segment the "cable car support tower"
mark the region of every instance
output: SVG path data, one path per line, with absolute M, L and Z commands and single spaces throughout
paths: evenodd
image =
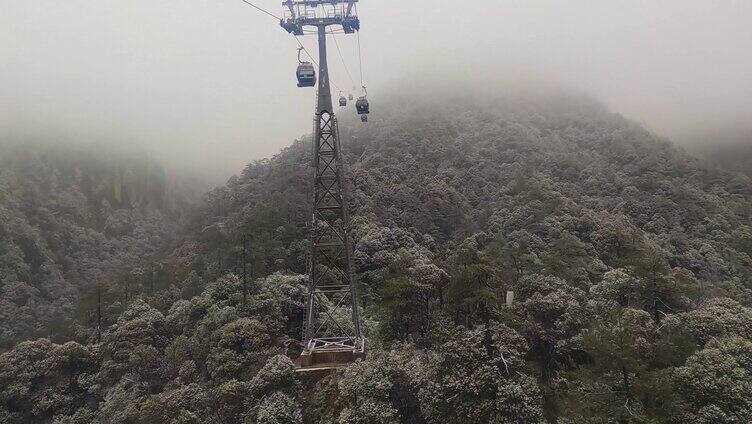
M 360 29 L 360 23 L 354 6 L 359 0 L 288 0 L 283 2 L 284 12 L 280 25 L 292 35 L 301 36 L 307 33 L 304 29 L 313 27 L 318 38 L 319 57 L 318 64 L 318 86 L 313 138 L 312 185 L 310 200 L 312 209 L 309 222 L 310 254 L 306 318 L 303 337 L 304 348 L 297 362 L 300 369 L 324 368 L 348 363 L 364 355 L 365 342 L 362 333 L 356 289 L 353 282 L 352 249 L 350 235 L 350 220 L 347 202 L 343 190 L 343 169 L 338 128 L 333 106 L 327 61 L 326 35 L 329 28 L 351 34 Z

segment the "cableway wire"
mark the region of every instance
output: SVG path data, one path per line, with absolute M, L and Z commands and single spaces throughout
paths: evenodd
M 355 86 L 355 82 L 349 70 L 343 55 L 336 37 L 334 34 L 334 32 L 330 32 L 331 35 L 335 43 L 335 45 L 339 55 L 344 68 L 353 86 Z
M 306 54 L 309 58 L 316 66 L 318 69 L 319 65 L 317 61 L 311 54 L 308 50 L 299 39 L 297 35 L 293 35 L 296 41 Z
M 247 0 L 241 0 L 241 1 L 263 13 L 272 17 L 279 21 L 281 20 L 281 18 L 254 4 Z
M 303 44 L 299 39 L 298 36 L 294 35 L 295 39 L 306 54 L 312 62 L 313 63 L 315 64 L 317 68 L 319 68 L 319 64 L 318 62 Z M 335 83 L 331 77 L 330 75 L 329 81 L 338 91 L 342 91 L 339 85 Z
M 239 0 L 244 3 L 269 16 L 273 18 L 278 21 L 281 21 L 281 18 L 262 8 L 256 5 L 248 0 Z M 298 38 L 295 34 L 295 39 L 306 54 L 315 65 L 319 67 L 318 63 L 307 49 Z M 341 89 L 330 77 L 330 83 L 335 86 L 337 90 L 341 91 Z M 339 51 L 339 47 L 337 46 L 337 47 Z
M 363 93 L 365 96 L 365 87 L 363 75 L 362 54 L 361 42 L 360 37 L 360 30 L 358 30 L 357 33 L 358 55 L 359 65 L 360 79 L 362 89 L 363 87 L 364 93 Z M 357 3 L 355 6 L 355 11 L 357 15 Z

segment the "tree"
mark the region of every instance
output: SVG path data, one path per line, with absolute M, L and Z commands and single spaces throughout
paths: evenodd
M 260 403 L 255 421 L 246 420 L 247 423 L 268 424 L 303 424 L 302 414 L 299 405 L 292 398 L 280 392 L 275 392 L 270 395 L 263 398 Z
M 502 293 L 500 281 L 494 277 L 494 271 L 482 250 L 488 237 L 484 234 L 478 234 L 473 237 L 466 239 L 450 258 L 452 272 L 447 291 L 448 308 L 453 312 L 457 322 L 471 327 L 482 322 L 489 329 L 491 320 L 501 300 Z
M 689 406 L 684 418 L 687 422 L 740 424 L 752 421 L 752 400 L 749 395 L 752 391 L 752 342 L 739 336 L 720 339 L 713 339 L 700 351 L 691 356 L 684 366 L 677 368 L 674 377 L 677 389 Z
M 560 367 L 575 363 L 579 347 L 577 341 L 580 332 L 587 324 L 587 308 L 585 292 L 556 277 L 551 276 L 531 275 L 523 278 L 515 287 L 515 294 L 518 299 L 511 310 L 515 317 L 515 323 L 531 344 L 531 355 L 541 367 L 541 375 L 544 381 L 549 380 Z
M 650 314 L 645 311 L 625 308 L 613 309 L 598 315 L 592 326 L 583 334 L 583 344 L 587 352 L 593 359 L 593 366 L 580 369 L 585 373 L 577 382 L 582 385 L 575 388 L 573 396 L 576 402 L 582 403 L 587 416 L 609 416 L 625 423 L 635 419 L 645 412 L 639 392 L 640 378 L 646 373 L 653 351 L 652 341 L 654 329 Z
M 714 298 L 706 301 L 698 308 L 680 315 L 685 326 L 701 347 L 711 339 L 728 336 L 740 336 L 752 341 L 752 308 L 745 307 L 738 302 L 728 298 Z
M 493 348 L 490 354 L 484 345 L 484 330 L 468 330 L 461 327 L 455 327 L 436 335 L 445 342 L 437 345 L 437 355 L 431 359 L 426 369 L 430 370 L 419 392 L 422 411 L 427 422 L 467 423 L 472 422 L 498 423 L 537 422 L 543 421 L 542 400 L 537 381 L 529 376 L 524 360 L 527 344 L 514 330 L 503 326 L 493 328 Z

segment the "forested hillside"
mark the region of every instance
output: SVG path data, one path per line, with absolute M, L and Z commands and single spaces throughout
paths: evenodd
M 354 258 L 366 330 L 368 358 L 315 383 L 296 376 L 291 360 L 300 350 L 307 248 L 305 220 L 311 148 L 306 140 L 298 141 L 275 157 L 250 164 L 238 177 L 205 195 L 169 252 L 153 262 L 160 272 L 157 282 L 141 272 L 132 282 L 110 285 L 107 296 L 78 307 L 100 312 L 102 335 L 96 338 L 94 322 L 74 341 L 59 345 L 44 339 L 22 343 L 0 357 L 0 422 L 117 423 L 331 423 L 748 423 L 752 417 L 752 192 L 739 175 L 712 170 L 664 140 L 587 99 L 566 95 L 486 96 L 448 95 L 417 99 L 398 96 L 377 106 L 369 124 L 342 123 L 342 135 L 353 218 Z M 245 259 L 251 282 L 245 287 L 239 276 L 242 236 L 251 244 Z M 515 293 L 511 306 L 504 303 L 507 290 Z
M 141 267 L 163 247 L 169 233 L 177 229 L 176 220 L 187 199 L 184 193 L 173 189 L 158 164 L 132 154 L 107 152 L 103 147 L 57 147 L 51 144 L 18 141 L 0 145 L 0 321 L 0 349 L 9 347 L 19 340 L 43 336 L 64 340 L 71 338 L 78 330 L 76 323 L 85 317 L 77 315 L 80 300 L 97 287 Z

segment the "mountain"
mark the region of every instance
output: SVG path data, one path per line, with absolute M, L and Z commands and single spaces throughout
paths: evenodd
M 353 221 L 354 259 L 366 330 L 368 358 L 322 379 L 300 379 L 289 360 L 298 354 L 305 296 L 307 191 L 311 156 L 309 140 L 299 140 L 273 158 L 252 163 L 228 183 L 207 193 L 155 263 L 162 273 L 156 286 L 142 272 L 129 286 L 124 280 L 107 288 L 113 296 L 85 305 L 106 315 L 101 335 L 81 329 L 82 338 L 59 345 L 43 339 L 21 343 L 0 357 L 0 421 L 12 422 L 359 423 L 557 423 L 645 422 L 740 423 L 752 421 L 752 196 L 736 175 L 716 170 L 594 101 L 567 93 L 457 93 L 447 90 L 417 97 L 403 93 L 374 104 L 372 120 L 366 125 L 343 119 L 342 140 Z M 247 284 L 239 277 L 243 259 L 249 274 Z M 250 241 L 244 260 L 240 253 L 244 235 Z M 506 303 L 506 292 L 515 292 L 512 304 Z
M 94 287 L 144 264 L 162 247 L 169 234 L 177 229 L 176 221 L 188 200 L 183 191 L 175 190 L 159 165 L 145 158 L 123 152 L 113 153 L 100 146 L 59 146 L 26 141 L 4 143 L 0 148 L 0 242 L 0 272 L 2 279 L 0 302 L 0 347 L 9 347 L 19 340 L 47 335 L 62 340 L 71 337 L 78 302 Z

